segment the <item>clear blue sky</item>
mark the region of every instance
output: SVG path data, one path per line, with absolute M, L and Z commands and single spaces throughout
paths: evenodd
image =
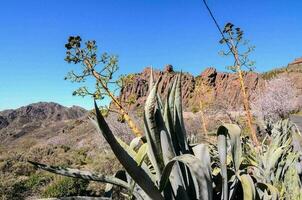
M 152 65 L 156 68 L 161 68 L 166 64 L 172 64 L 178 70 L 188 71 L 196 75 L 208 66 L 214 66 L 221 70 L 225 70 L 225 66 L 231 64 L 224 58 L 219 56 L 218 52 L 222 48 L 218 42 L 220 38 L 214 25 L 200 0 L 79 0 L 29 0 L 25 1 L 7 0 L 1 2 L 0 15 L 0 67 L 1 71 L 0 84 L 0 110 L 17 107 L 39 101 L 54 101 L 67 106 L 78 105 L 88 108 L 92 107 L 91 98 L 72 97 L 71 93 L 78 86 L 62 79 L 68 71 L 80 67 L 78 66 L 64 63 L 65 50 L 64 45 L 69 35 L 80 35 L 84 40 L 95 39 L 100 49 L 119 55 L 120 61 L 120 73 L 140 72 L 144 66 Z M 221 26 L 228 22 L 232 22 L 242 28 L 245 32 L 245 37 L 250 40 L 257 47 L 252 57 L 256 62 L 257 71 L 265 71 L 277 66 L 285 65 L 296 57 L 302 56 L 302 0 L 296 0 L 287 1 L 281 0 L 231 0 L 225 1 L 207 0 Z

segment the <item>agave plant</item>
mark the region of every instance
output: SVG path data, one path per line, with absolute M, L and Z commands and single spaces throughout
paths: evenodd
M 302 190 L 301 183 L 299 179 L 298 168 L 296 168 L 297 163 L 299 165 L 298 160 L 301 155 L 297 146 L 302 144 L 297 143 L 297 139 L 301 137 L 299 131 L 293 123 L 288 119 L 277 121 L 272 127 L 272 130 L 265 138 L 262 143 L 263 143 L 261 149 L 256 153 L 250 153 L 253 158 L 249 160 L 256 166 L 253 172 L 258 181 L 264 182 L 268 185 L 274 186 L 277 190 L 280 196 L 280 197 L 288 199 L 302 199 Z M 267 194 L 259 192 L 263 196 L 267 196 Z
M 114 176 L 107 176 L 79 170 L 45 165 L 34 162 L 30 162 L 40 168 L 54 173 L 77 178 L 108 183 L 105 196 L 110 198 L 112 194 L 112 184 L 126 189 L 128 199 L 153 199 L 160 200 L 167 199 L 186 200 L 197 199 L 204 200 L 221 199 L 225 200 L 234 199 L 280 199 L 280 192 L 274 181 L 281 181 L 286 173 L 294 164 L 296 157 L 288 154 L 293 151 L 289 140 L 290 132 L 285 136 L 280 133 L 275 140 L 262 151 L 255 147 L 245 138 L 241 139 L 241 130 L 238 125 L 230 124 L 222 124 L 217 131 L 217 145 L 210 145 L 205 143 L 193 144 L 188 142 L 182 113 L 181 74 L 178 74 L 169 91 L 164 104 L 156 92 L 160 79 L 154 84 L 151 76 L 150 84 L 151 90 L 145 104 L 144 117 L 144 136 L 135 138 L 129 145 L 113 134 L 95 102 L 96 118 L 91 120 L 97 128 L 99 133 L 107 140 L 113 152 L 124 168 Z M 286 161 L 277 163 L 275 159 L 280 160 L 280 152 L 282 159 Z M 272 173 L 272 167 L 278 168 Z M 271 154 L 278 154 L 273 158 Z M 268 161 L 263 158 L 273 159 Z

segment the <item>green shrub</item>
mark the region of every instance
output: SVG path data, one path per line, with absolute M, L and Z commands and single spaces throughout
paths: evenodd
M 24 186 L 28 189 L 34 191 L 38 188 L 47 184 L 52 181 L 52 180 L 54 176 L 51 174 L 47 173 L 37 173 L 30 175 L 26 181 L 24 182 Z
M 15 200 L 13 199 L 19 200 L 24 199 L 25 193 L 28 192 L 28 189 L 26 185 L 24 184 L 26 180 L 26 177 L 16 177 L 12 175 L 9 175 L 5 174 L 5 177 L 1 176 L 0 179 L 0 199 L 6 200 Z
M 29 165 L 27 162 L 21 161 L 17 161 L 13 163 L 12 164 L 12 165 L 10 169 L 11 169 L 12 173 L 16 174 L 18 176 L 29 176 L 36 171 L 33 166 Z
M 54 180 L 55 181 L 45 188 L 42 194 L 43 197 L 63 197 L 72 196 L 83 195 L 86 193 L 86 189 L 88 185 L 88 181 L 80 179 L 76 179 L 67 177 L 58 177 L 58 178 Z
M 82 147 L 72 152 L 72 158 L 71 156 L 73 164 L 80 166 L 86 165 L 93 162 L 92 161 L 92 160 L 89 155 L 88 157 L 89 149 L 86 147 Z

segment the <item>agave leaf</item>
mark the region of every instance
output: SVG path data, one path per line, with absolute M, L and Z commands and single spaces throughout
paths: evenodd
M 292 148 L 289 144 L 288 146 L 284 148 L 283 154 L 280 158 L 276 164 L 275 168 L 272 168 L 275 170 L 271 170 L 274 172 L 274 180 L 271 181 L 275 182 L 282 181 L 284 178 L 286 173 L 291 167 L 296 166 L 298 159 L 299 155 L 297 153 L 293 152 L 292 153 Z
M 146 143 L 144 144 L 139 148 L 138 152 L 135 157 L 135 161 L 137 162 L 138 166 L 142 166 L 144 163 L 144 167 L 145 165 L 147 169 L 147 167 L 146 164 L 143 162 L 147 154 L 148 149 L 148 145 Z M 135 187 L 135 183 L 132 178 L 131 181 L 131 191 L 133 191 Z M 153 181 L 155 182 L 152 177 L 153 177 L 153 173 L 152 175 L 149 169 L 148 170 L 148 175 L 150 175 Z
M 148 95 L 145 105 L 144 120 L 146 139 L 147 137 L 147 142 L 149 146 L 148 150 L 149 156 L 149 158 L 156 172 L 156 175 L 159 181 L 161 174 L 161 172 L 164 166 L 162 158 L 162 152 L 160 142 L 160 133 L 158 132 L 158 128 L 156 123 L 155 112 L 157 99 L 156 98 L 157 89 L 160 78 L 153 87 L 150 92 L 149 97 Z
M 116 136 L 114 136 L 117 141 L 122 148 L 134 159 L 137 155 L 136 151 L 127 144 L 122 140 L 118 137 Z
M 175 115 L 171 112 L 171 108 L 170 103 L 174 104 L 174 97 L 172 98 L 173 93 L 175 97 L 175 92 L 177 77 L 176 78 L 172 88 L 168 90 L 168 94 L 166 98 L 164 113 L 164 119 L 165 125 L 167 132 L 169 135 L 172 142 L 173 149 L 175 153 L 177 156 L 182 154 L 181 148 L 179 142 L 179 138 L 176 133 L 177 128 L 174 126 L 173 117 L 171 116 Z M 192 185 L 193 186 L 190 182 L 191 178 L 189 176 L 189 172 L 187 168 L 181 163 L 177 163 L 177 167 L 179 168 L 180 172 L 181 175 L 182 173 L 182 180 L 184 184 L 184 188 L 187 189 Z M 193 191 L 194 190 L 188 189 L 191 190 L 190 192 L 194 192 Z
M 175 163 L 178 162 L 185 164 L 190 170 L 195 177 L 198 182 L 199 190 L 199 196 L 196 198 L 203 200 L 211 200 L 213 191 L 212 190 L 212 178 L 208 168 L 202 161 L 201 163 L 199 159 L 194 156 L 189 154 L 185 154 L 185 155 L 178 156 L 169 161 L 165 167 L 160 181 L 160 191 L 162 191 L 165 187 L 168 182 L 171 172 Z
M 106 197 L 112 199 L 113 189 L 113 184 L 107 183 L 105 188 L 105 192 L 104 197 Z M 127 182 L 126 174 L 124 170 L 120 170 L 116 172 L 114 176 L 115 177 L 126 182 Z
M 167 128 L 166 128 L 162 113 L 160 110 L 160 109 L 157 108 L 155 112 L 155 117 L 154 115 L 155 121 L 155 122 L 157 129 L 157 133 L 158 131 L 160 136 L 160 133 L 162 130 L 167 131 Z
M 148 145 L 146 143 L 142 145 L 139 149 L 137 154 L 135 158 L 135 160 L 139 166 L 143 163 L 143 161 L 147 154 L 148 149 Z
M 130 190 L 130 185 L 126 182 L 118 178 L 109 176 L 102 175 L 94 173 L 87 171 L 82 171 L 77 169 L 65 168 L 56 166 L 52 166 L 39 163 L 31 161 L 28 161 L 28 162 L 37 167 L 46 171 L 65 176 L 87 180 L 101 182 L 113 184 L 124 188 Z
M 159 199 L 163 199 L 163 198 L 159 191 L 152 180 L 144 170 L 140 167 L 139 167 L 135 161 L 127 152 L 118 142 L 112 133 L 103 117 L 100 112 L 95 101 L 95 107 L 97 120 L 99 127 L 99 129 L 110 146 L 115 155 L 127 172 L 136 183 L 152 198 Z
M 179 146 L 180 146 L 181 152 L 183 154 L 188 153 L 188 146 L 186 136 L 182 128 L 181 123 L 181 118 L 178 114 L 176 106 L 174 109 L 174 117 L 175 121 L 174 122 L 175 132 Z
M 292 153 L 286 152 L 288 153 L 286 157 L 285 164 L 282 170 L 281 176 L 284 177 L 286 172 L 287 172 L 289 168 L 296 165 L 296 166 L 300 164 L 298 161 L 297 163 L 299 156 L 297 153 L 290 152 Z M 279 179 L 280 181 L 280 178 Z
M 180 151 L 175 153 L 178 155 L 189 153 L 189 146 L 188 148 L 186 133 L 183 121 L 182 109 L 182 105 L 181 84 L 181 74 L 180 74 L 176 76 L 175 83 L 172 88 L 171 91 L 169 98 L 171 97 L 174 99 L 173 103 L 174 108 L 171 110 L 173 115 L 172 122 L 173 120 L 173 129 L 172 142 L 174 137 L 175 138 Z M 179 165 L 182 173 L 183 175 L 184 182 L 188 191 L 188 193 L 192 194 L 196 192 L 193 186 L 194 179 L 191 175 L 188 168 L 186 168 L 181 162 Z
M 176 156 L 173 148 L 170 136 L 166 131 L 162 130 L 161 133 L 161 144 L 163 152 L 163 157 L 165 165 L 166 164 Z
M 178 114 L 180 124 L 182 129 L 185 141 L 187 141 L 186 134 L 186 132 L 183 118 L 182 105 L 182 92 L 181 81 L 182 73 L 180 73 L 179 78 L 178 77 L 176 86 L 175 95 L 175 104 L 174 102 L 177 112 L 177 116 Z
M 277 188 L 270 184 L 264 183 L 257 183 L 256 186 L 257 191 L 259 189 L 263 191 L 267 190 L 268 191 L 270 192 L 271 196 L 271 200 L 278 200 L 279 198 L 279 192 Z
M 137 153 L 134 149 L 140 144 L 144 137 L 137 137 L 132 140 L 129 146 L 128 144 L 127 144 L 118 137 L 116 135 L 115 138 L 125 151 L 134 159 L 137 157 Z M 154 176 L 151 172 L 148 166 L 144 162 L 140 165 L 144 171 L 150 176 L 153 182 L 155 182 L 156 181 Z M 96 128 L 97 129 L 99 129 L 98 126 L 97 122 L 91 118 L 89 118 L 91 122 Z
M 185 191 L 186 188 L 185 187 L 184 183 L 183 178 L 180 172 L 179 164 L 177 163 L 172 169 L 171 174 L 169 178 L 171 185 L 172 188 L 175 196 L 177 196 L 178 191 L 179 193 L 179 197 L 183 199 L 188 199 L 188 197 Z M 161 147 L 162 145 L 164 163 L 167 164 L 168 164 L 170 160 L 171 160 L 176 156 L 174 151 L 173 148 L 170 136 L 166 131 L 162 130 L 161 133 Z M 179 190 L 179 188 L 183 188 L 183 190 Z
M 272 153 L 268 154 L 266 155 L 268 155 L 267 160 L 267 165 L 265 169 L 266 173 L 266 174 L 270 174 L 271 171 L 275 169 L 276 165 L 277 165 L 279 160 L 282 156 L 284 152 L 284 147 L 271 147 L 271 151 L 270 152 Z
M 232 181 L 229 182 L 233 182 L 232 183 L 230 187 L 229 194 L 229 199 L 231 200 L 235 197 L 237 188 L 238 188 L 239 184 L 239 179 L 235 176 L 237 175 L 233 175 L 231 178 Z
M 164 120 L 167 131 L 170 136 L 173 145 L 174 153 L 175 151 L 176 155 L 180 155 L 180 148 L 178 142 L 177 137 L 175 133 L 173 123 L 172 114 L 170 109 L 169 100 L 171 94 L 170 90 L 169 90 L 167 95 L 165 104 L 164 113 Z
M 149 94 L 154 86 L 154 81 L 153 68 L 151 67 L 150 77 L 149 88 Z M 162 113 L 163 111 L 163 104 L 160 96 L 157 92 L 156 97 L 157 95 L 157 103 L 158 107 Z
M 256 192 L 253 180 L 252 179 L 249 174 L 243 174 L 239 176 L 240 181 L 242 186 L 244 199 L 242 200 L 255 200 L 256 198 Z
M 189 148 L 188 148 L 186 132 L 184 124 L 182 109 L 182 100 L 181 81 L 181 73 L 176 80 L 175 90 L 174 105 L 174 124 L 175 130 L 179 144 L 183 154 L 188 152 Z
M 230 138 L 231 150 L 232 154 L 232 158 L 234 165 L 235 170 L 238 171 L 241 164 L 242 158 L 242 151 L 241 142 L 240 138 L 241 130 L 239 126 L 235 124 L 224 124 L 223 126 L 227 129 L 229 138 Z
M 208 166 L 208 169 L 211 169 L 211 164 L 210 155 L 208 147 L 208 146 L 209 145 L 205 144 L 202 143 L 197 145 L 192 148 L 194 155 L 198 158 Z M 211 172 L 210 170 L 209 172 Z
M 127 199 L 131 199 L 131 192 L 132 194 L 135 198 L 135 199 L 140 200 L 151 200 L 151 199 L 138 184 L 135 184 L 133 189 L 131 185 L 131 184 L 133 181 L 133 179 L 128 175 L 130 174 L 126 173 L 126 178 L 128 183 L 130 183 L 130 185 L 131 191 L 130 191 Z
M 223 200 L 228 200 L 228 189 L 227 170 L 227 135 L 228 131 L 227 130 L 224 126 L 220 126 L 217 131 L 218 138 L 217 141 L 217 145 L 219 156 L 221 172 L 222 180 L 222 194 Z
M 176 86 L 178 78 L 178 76 L 176 76 L 173 83 L 171 88 L 169 97 L 168 98 L 169 105 L 169 109 L 171 112 L 171 116 L 174 117 L 172 114 L 174 113 L 174 109 L 175 99 Z M 174 121 L 173 117 L 172 120 Z
M 164 108 L 162 100 L 159 94 L 157 92 L 157 102 L 158 108 L 161 112 L 162 115 L 165 115 L 163 114 L 164 112 Z
M 234 168 L 237 173 L 239 173 L 239 169 L 241 164 L 242 158 L 242 150 L 240 136 L 241 130 L 239 126 L 234 124 L 223 124 L 223 125 L 219 127 L 217 132 L 218 138 L 217 143 L 220 162 L 221 166 L 222 184 L 223 189 L 222 194 L 224 200 L 228 200 L 228 192 L 227 167 L 228 158 L 227 151 L 227 139 L 230 138 L 231 151 Z
M 206 144 L 198 144 L 192 148 L 194 154 L 196 158 L 200 159 L 200 163 L 201 161 L 206 167 L 207 170 L 208 168 L 208 173 L 211 174 L 211 165 L 210 154 L 208 149 L 208 145 Z M 196 177 L 193 177 L 193 179 L 195 187 L 196 193 L 199 194 L 200 192 L 198 187 L 198 183 L 197 182 Z
M 153 200 L 142 190 L 141 186 L 140 188 L 137 184 L 135 184 L 133 192 L 133 196 L 134 196 L 136 200 Z
M 147 144 L 146 143 L 142 145 L 139 149 L 137 155 L 136 153 L 135 161 L 137 162 L 138 166 L 141 166 L 143 164 L 143 160 L 144 160 L 147 154 L 148 148 Z M 133 194 L 134 196 L 134 190 L 136 185 L 135 180 L 134 182 L 132 178 L 131 181 L 130 185 L 131 189 L 130 192 L 130 196 L 131 198 Z
M 153 70 L 153 69 L 151 66 L 150 72 L 150 76 L 149 87 L 149 91 L 153 88 L 154 84 Z
M 141 144 L 142 136 L 138 136 L 140 137 L 136 137 L 131 141 L 129 147 L 130 145 L 130 148 L 134 150 Z

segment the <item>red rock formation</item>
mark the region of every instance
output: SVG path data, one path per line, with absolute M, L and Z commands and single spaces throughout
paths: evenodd
M 302 64 L 302 57 L 300 58 L 295 59 L 292 63 L 288 64 L 291 65 Z
M 173 66 L 169 64 L 170 65 L 166 65 L 164 71 L 165 72 L 169 72 L 167 73 L 174 72 L 173 67 Z
M 214 68 L 211 67 L 202 72 L 200 76 L 195 77 L 188 73 L 183 73 L 182 80 L 182 92 L 183 102 L 185 110 L 190 111 L 199 104 L 200 98 L 206 98 L 207 101 L 209 97 L 204 97 L 199 95 L 197 88 L 201 78 L 203 82 L 212 91 L 211 93 L 214 97 L 211 103 L 216 104 L 225 99 L 226 99 L 229 104 L 236 109 L 242 108 L 242 101 L 240 87 L 237 75 L 233 73 L 219 72 Z M 142 73 L 136 74 L 131 82 L 122 88 L 120 97 L 122 101 L 127 101 L 127 99 L 134 95 L 136 99 L 136 103 L 130 107 L 134 109 L 144 104 L 149 89 L 148 86 L 150 75 L 150 68 L 145 68 Z M 166 68 L 163 71 L 153 70 L 155 80 L 162 76 L 158 89 L 162 97 L 166 96 L 169 87 L 172 83 L 175 77 L 178 72 L 171 71 Z M 263 85 L 264 82 L 259 73 L 247 72 L 244 75 L 244 79 L 249 97 L 256 90 Z
M 131 82 L 127 84 L 122 88 L 120 98 L 122 102 L 126 102 L 130 97 L 134 95 L 136 99 L 136 103 L 130 107 L 135 108 L 139 106 L 144 104 L 145 101 L 148 94 L 149 88 L 149 83 L 151 68 L 147 67 L 143 71 L 142 73 L 136 74 Z M 162 78 L 159 84 L 158 89 L 159 92 L 164 98 L 167 93 L 169 86 L 173 81 L 177 72 L 171 71 L 165 71 L 153 70 L 154 79 L 157 80 L 161 75 Z M 183 85 L 182 89 L 183 103 L 187 104 L 191 94 L 194 89 L 194 77 L 188 73 L 184 73 L 182 77 L 182 85 Z

